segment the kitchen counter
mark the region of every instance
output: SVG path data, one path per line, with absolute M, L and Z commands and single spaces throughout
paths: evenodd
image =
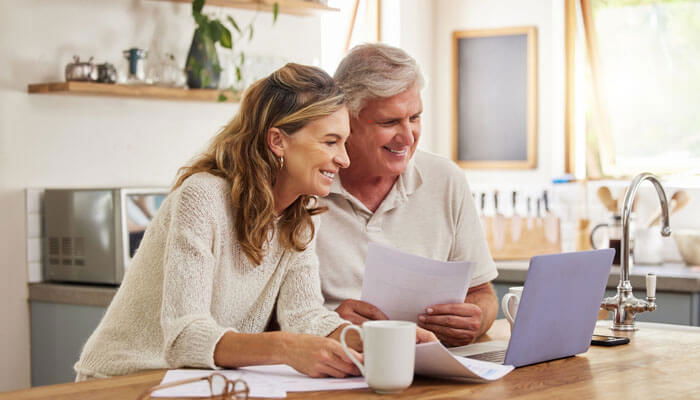
M 84 284 L 50 283 L 46 282 L 29 284 L 29 301 L 78 305 L 102 307 L 107 307 L 116 293 L 118 287 L 112 286 L 104 286 Z
M 619 334 L 631 338 L 630 344 L 613 347 L 601 347 L 593 346 L 584 354 L 516 369 L 502 379 L 490 383 L 472 384 L 460 382 L 416 377 L 411 387 L 397 395 L 377 395 L 366 389 L 318 392 L 297 392 L 288 394 L 289 399 L 357 399 L 420 398 L 441 399 L 445 398 L 494 399 L 565 399 L 574 398 L 597 399 L 687 399 L 700 397 L 700 382 L 696 376 L 697 354 L 700 350 L 700 328 L 648 323 L 639 323 L 640 331 Z M 146 389 L 160 383 L 165 371 L 155 370 L 127 376 L 48 386 L 0 394 L 0 399 L 29 400 L 50 398 L 56 400 L 104 399 L 134 399 Z M 482 340 L 508 340 L 509 328 L 506 320 L 497 320 Z M 596 332 L 606 334 L 608 321 L 599 321 Z
M 630 272 L 630 281 L 633 288 L 637 289 L 646 287 L 645 278 L 648 273 L 653 273 L 657 275 L 657 291 L 679 292 L 686 293 L 696 293 L 700 292 L 700 267 L 689 267 L 683 264 L 669 264 L 659 265 L 635 265 Z M 529 264 L 529 261 L 496 261 L 499 275 L 495 282 L 503 282 L 518 283 L 522 284 L 525 280 Z M 619 267 L 613 266 L 607 284 L 607 288 L 616 288 L 619 282 L 620 271 Z
M 700 326 L 700 267 L 689 267 L 682 264 L 644 265 L 639 264 L 633 267 L 630 272 L 630 280 L 635 296 L 639 298 L 645 298 L 646 278 L 647 273 L 653 273 L 657 275 L 657 283 L 656 300 L 658 307 L 656 311 L 641 313 L 636 316 L 637 321 L 654 322 L 683 325 Z M 493 282 L 498 297 L 502 298 L 511 286 L 522 286 L 526 279 L 528 267 L 528 261 L 497 261 L 499 275 Z M 619 281 L 620 267 L 614 266 L 611 270 L 608 280 L 605 296 L 612 296 L 616 294 Z M 499 309 L 498 318 L 503 317 L 502 310 Z
M 118 287 L 81 284 L 53 283 L 42 282 L 29 284 L 29 300 L 54 303 L 95 306 L 105 307 L 109 305 Z M 688 267 L 682 264 L 667 264 L 663 265 L 637 265 L 633 267 L 630 276 L 632 286 L 636 289 L 645 288 L 645 278 L 647 273 L 655 273 L 657 277 L 657 291 L 662 291 L 688 293 L 700 293 L 700 267 Z M 525 280 L 528 267 L 528 261 L 497 261 L 499 275 L 495 283 L 515 283 L 522 284 Z M 608 288 L 616 288 L 619 280 L 619 267 L 613 267 L 608 282 Z
M 35 283 L 29 285 L 29 297 L 31 313 L 32 373 L 32 384 L 36 386 L 72 381 L 74 377 L 72 366 L 78 358 L 83 345 L 98 324 L 117 290 L 114 286 L 55 283 Z M 644 297 L 644 278 L 647 272 L 657 273 L 657 300 L 658 308 L 655 312 L 638 314 L 637 320 L 642 321 L 695 326 L 700 325 L 700 270 L 679 265 L 670 264 L 662 266 L 635 266 L 630 274 L 636 297 Z M 499 299 L 505 294 L 510 286 L 520 286 L 525 281 L 528 265 L 526 261 L 498 262 L 499 276 L 493 283 Z M 607 296 L 613 295 L 619 279 L 619 268 L 613 268 L 608 283 Z M 499 309 L 499 318 L 504 317 Z

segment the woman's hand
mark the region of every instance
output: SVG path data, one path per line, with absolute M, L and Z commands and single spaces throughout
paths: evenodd
M 313 378 L 328 377 L 332 377 L 341 378 L 349 376 L 357 376 L 361 373 L 344 352 L 341 344 L 334 339 L 304 334 L 289 334 L 285 343 L 283 352 L 286 363 L 298 371 Z M 361 363 L 363 360 L 362 356 L 354 350 L 348 349 Z

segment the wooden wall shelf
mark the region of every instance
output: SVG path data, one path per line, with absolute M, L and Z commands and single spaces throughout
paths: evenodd
M 304 16 L 315 14 L 319 12 L 336 11 L 340 11 L 339 9 L 326 6 L 315 1 L 293 0 L 277 0 L 279 7 L 279 12 L 283 14 L 300 15 Z M 205 4 L 215 6 L 255 10 L 272 12 L 275 0 L 207 0 Z M 191 0 L 157 0 L 160 1 L 165 1 L 181 3 L 191 3 Z
M 33 94 L 89 95 L 96 96 L 123 97 L 151 99 L 216 102 L 219 102 L 219 95 L 223 93 L 228 98 L 225 102 L 236 102 L 240 100 L 240 96 L 234 96 L 230 91 L 226 91 L 207 89 L 192 89 L 172 88 L 143 85 L 130 85 L 72 81 L 66 82 L 31 84 L 28 85 L 28 93 Z

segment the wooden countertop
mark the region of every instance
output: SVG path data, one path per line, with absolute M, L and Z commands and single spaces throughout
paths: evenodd
M 417 377 L 410 388 L 398 395 L 376 395 L 366 389 L 358 390 L 294 393 L 288 393 L 289 399 L 363 399 L 372 398 L 383 399 L 399 397 L 441 399 L 447 398 L 492 399 L 674 399 L 700 398 L 700 381 L 696 372 L 700 366 L 700 328 L 650 323 L 639 323 L 640 331 L 626 334 L 632 339 L 630 344 L 613 347 L 591 347 L 587 353 L 577 356 L 516 369 L 501 380 L 485 384 L 471 384 Z M 50 398 L 56 400 L 109 399 L 135 399 L 144 390 L 159 383 L 165 371 L 159 370 L 115 378 L 48 386 L 0 394 L 0 399 L 29 400 Z M 498 320 L 488 333 L 487 339 L 507 339 L 509 332 L 506 320 Z M 608 321 L 599 321 L 598 333 L 609 334 Z
M 630 272 L 630 280 L 632 287 L 640 289 L 646 286 L 645 280 L 647 273 L 653 273 L 657 275 L 657 291 L 667 291 L 674 292 L 695 293 L 700 292 L 700 267 L 690 267 L 683 264 L 643 265 L 640 264 L 633 267 Z M 524 260 L 522 261 L 496 261 L 499 275 L 493 282 L 524 283 L 529 265 L 528 261 Z M 616 288 L 619 282 L 620 271 L 619 267 L 613 266 L 611 270 L 607 285 L 608 288 Z

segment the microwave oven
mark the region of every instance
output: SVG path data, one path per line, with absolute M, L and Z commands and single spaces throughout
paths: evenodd
M 168 188 L 107 188 L 105 189 L 46 189 L 44 193 L 43 276 L 46 281 L 91 283 L 117 285 L 121 283 L 125 272 L 140 243 L 146 228 L 169 192 Z

